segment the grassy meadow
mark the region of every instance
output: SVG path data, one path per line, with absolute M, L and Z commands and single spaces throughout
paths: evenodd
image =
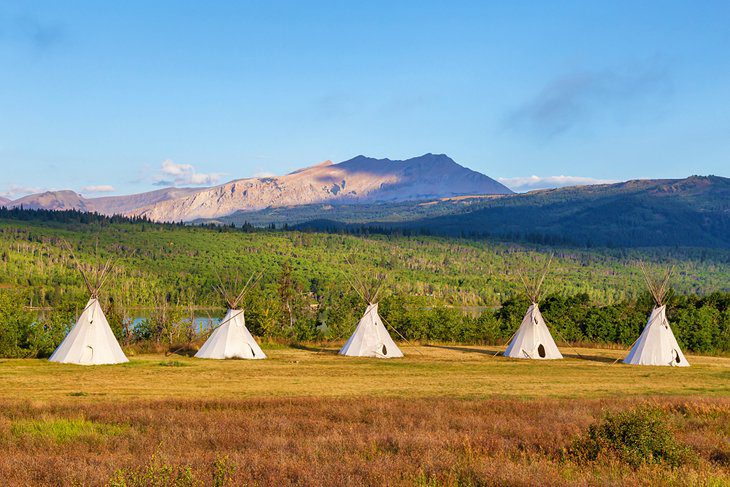
M 357 485 L 439 486 L 528 485 L 730 485 L 730 253 L 720 249 L 559 249 L 501 242 L 416 236 L 355 236 L 222 228 L 198 228 L 112 220 L 82 214 L 17 212 L 0 222 L 0 486 L 88 485 L 92 486 Z M 86 367 L 50 363 L 45 359 L 63 339 L 89 295 L 64 242 L 70 242 L 79 261 L 88 265 L 113 258 L 115 265 L 101 298 L 108 321 L 131 361 L 123 365 Z M 246 277 L 256 270 L 264 275 L 245 300 L 247 326 L 261 341 L 268 360 L 197 360 L 189 356 L 210 333 L 192 328 L 195 311 L 223 305 L 213 289 L 220 271 Z M 617 363 L 644 325 L 651 305 L 635 261 L 641 259 L 657 270 L 675 266 L 669 316 L 691 368 L 633 367 Z M 380 312 L 410 343 L 401 344 L 406 358 L 389 360 L 344 358 L 335 353 L 362 313 L 363 303 L 347 281 L 355 276 L 386 281 Z M 542 362 L 508 359 L 497 355 L 519 324 L 526 308 L 517 271 L 542 269 L 550 254 L 555 254 L 541 307 L 566 359 Z M 148 310 L 150 317 L 134 325 L 139 308 Z M 464 307 L 476 307 L 478 316 L 462 313 Z
M 541 362 L 493 357 L 502 348 L 449 345 L 401 347 L 407 357 L 403 359 L 379 360 L 339 357 L 334 348 L 305 347 L 265 349 L 268 360 L 203 360 L 177 355 L 150 355 L 130 356 L 130 363 L 112 366 L 83 367 L 50 363 L 45 360 L 3 359 L 0 363 L 0 393 L 2 397 L 42 401 L 91 400 L 220 399 L 275 397 L 393 397 L 512 398 L 594 398 L 626 396 L 701 394 L 712 396 L 730 396 L 730 358 L 687 356 L 693 367 L 683 369 L 662 367 L 630 367 L 614 361 L 625 356 L 625 351 L 584 348 L 563 348 L 566 360 Z
M 338 357 L 335 348 L 267 346 L 267 361 L 205 361 L 181 355 L 136 355 L 127 365 L 87 367 L 56 364 L 37 359 L 5 359 L 0 362 L 0 482 L 5 485 L 530 485 L 538 484 L 605 485 L 726 485 L 730 479 L 730 358 L 688 355 L 692 368 L 633 367 L 613 362 L 625 354 L 621 349 L 563 348 L 564 361 L 535 362 L 493 356 L 501 348 L 445 345 L 403 347 L 406 358 L 387 361 Z M 575 444 L 607 412 L 630 411 L 640 405 L 659 412 L 673 436 L 671 441 L 688 448 L 687 460 L 678 465 L 648 462 L 634 467 L 609 454 L 588 462 L 574 454 Z

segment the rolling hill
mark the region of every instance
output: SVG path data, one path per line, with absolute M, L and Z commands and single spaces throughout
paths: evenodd
M 473 199 L 466 204 L 457 200 L 432 203 L 441 214 L 426 215 L 394 221 L 392 215 L 367 222 L 357 222 L 352 215 L 338 219 L 334 214 L 297 225 L 300 229 L 338 231 L 415 231 L 447 236 L 496 237 L 501 239 L 533 241 L 537 243 L 618 247 L 684 246 L 705 247 L 730 247 L 730 179 L 716 176 L 693 176 L 682 180 L 635 180 L 622 183 L 546 190 L 499 197 Z M 419 207 L 412 204 L 408 212 L 400 208 L 401 213 L 418 214 Z

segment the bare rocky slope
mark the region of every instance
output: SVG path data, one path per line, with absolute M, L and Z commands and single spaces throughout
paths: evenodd
M 218 218 L 240 211 L 252 211 L 270 208 L 304 205 L 327 202 L 334 204 L 350 203 L 396 202 L 465 195 L 512 194 L 511 190 L 489 177 L 461 166 L 444 154 L 427 154 L 422 156 L 402 161 L 376 159 L 360 156 L 338 164 L 327 162 L 293 172 L 284 176 L 241 179 L 210 188 L 170 188 L 141 194 L 87 199 L 71 191 L 56 191 L 27 196 L 12 202 L 9 206 L 40 209 L 95 211 L 106 215 L 121 214 L 129 216 L 142 216 L 157 221 L 188 221 Z

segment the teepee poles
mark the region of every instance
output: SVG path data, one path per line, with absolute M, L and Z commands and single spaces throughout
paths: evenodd
M 657 306 L 663 306 L 669 291 L 669 287 L 668 286 L 671 275 L 673 273 L 674 267 L 669 268 L 663 277 L 651 277 L 643 261 L 639 261 L 639 266 L 641 270 L 648 289 L 654 299 Z
M 381 320 L 390 328 L 398 334 L 407 344 L 413 348 L 421 355 L 423 355 L 423 353 L 417 348 L 405 337 L 392 325 L 383 317 L 381 315 Z
M 99 292 L 105 284 L 113 266 L 113 258 L 111 257 L 105 262 L 103 266 L 94 266 L 90 265 L 86 266 L 77 258 L 70 243 L 64 239 L 62 241 L 76 264 L 77 269 L 81 275 L 88 290 L 92 298 L 98 299 Z

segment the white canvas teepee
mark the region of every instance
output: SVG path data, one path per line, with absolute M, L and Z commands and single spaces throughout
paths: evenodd
M 520 272 L 520 276 L 531 303 L 521 324 L 503 355 L 512 358 L 541 359 L 562 359 L 563 357 L 555 343 L 539 309 L 538 302 L 542 285 L 552 260 L 551 256 L 539 280 L 532 283 Z
M 690 365 L 684 356 L 666 318 L 666 307 L 664 303 L 668 289 L 668 285 L 671 269 L 667 273 L 662 281 L 652 280 L 642 264 L 642 269 L 648 287 L 655 301 L 655 306 L 642 333 L 623 362 L 627 364 L 637 365 L 682 366 L 686 367 Z
M 529 308 L 517 332 L 504 353 L 504 356 L 515 358 L 544 359 L 562 359 L 563 357 L 553 339 L 541 314 L 537 303 L 532 303 Z
M 200 349 L 195 355 L 196 358 L 213 359 L 265 359 L 266 356 L 245 325 L 244 311 L 237 308 L 249 288 L 254 276 L 253 274 L 241 291 L 236 295 L 228 291 L 222 283 L 217 287 L 228 305 L 228 311 L 224 318 Z
M 354 284 L 344 275 L 352 287 L 368 305 L 354 332 L 339 352 L 340 355 L 359 357 L 382 358 L 399 358 L 405 356 L 393 340 L 385 326 L 383 321 L 378 312 L 377 300 L 386 276 L 378 276 L 373 285 L 367 286 L 357 278 L 357 274 L 353 272 L 353 277 L 358 286 Z
M 90 292 L 91 297 L 76 323 L 60 345 L 50 357 L 48 361 L 84 365 L 118 364 L 128 361 L 113 333 L 98 301 L 98 295 L 111 268 L 111 260 L 108 260 L 103 268 L 94 269 L 88 276 L 79 263 L 79 269 Z
M 265 359 L 266 356 L 250 333 L 245 324 L 244 311 L 236 309 L 229 309 L 222 322 L 213 332 L 205 343 L 194 356 L 198 358 L 217 359 L 229 359 L 233 358 L 248 359 Z
M 54 352 L 49 359 L 53 362 L 68 363 L 83 365 L 94 365 L 123 363 L 128 361 L 112 331 L 97 299 L 92 296 L 77 322 L 58 348 Z
M 394 358 L 403 357 L 404 355 L 392 339 L 378 313 L 378 304 L 374 303 L 369 305 L 354 332 L 343 347 L 339 352 L 340 355 L 363 357 L 386 358 Z

